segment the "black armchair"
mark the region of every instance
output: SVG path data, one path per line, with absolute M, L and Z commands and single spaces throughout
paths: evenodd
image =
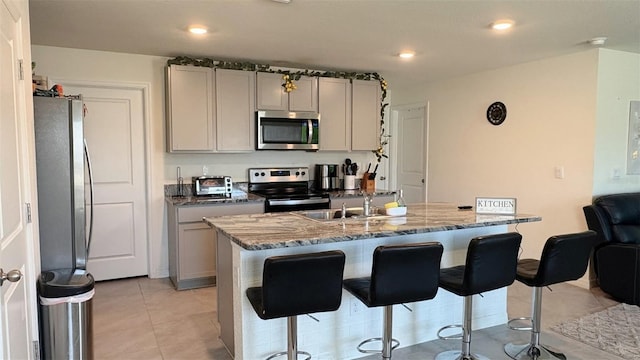
M 599 286 L 602 290 L 618 300 L 629 304 L 640 305 L 640 193 L 626 193 L 601 196 L 593 200 L 593 204 L 582 208 L 584 212 L 589 229 L 598 232 L 598 241 L 594 249 L 593 264 Z

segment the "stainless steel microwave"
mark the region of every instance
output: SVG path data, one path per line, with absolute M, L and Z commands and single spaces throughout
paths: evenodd
M 256 128 L 257 134 L 256 149 L 261 150 L 318 150 L 319 146 L 319 130 L 320 114 L 313 112 L 264 111 L 257 111 L 257 124 Z

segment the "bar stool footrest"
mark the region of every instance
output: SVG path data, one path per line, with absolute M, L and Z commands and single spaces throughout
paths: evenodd
M 373 350 L 363 349 L 361 348 L 362 346 L 371 342 L 378 341 L 383 341 L 383 339 L 379 337 L 375 338 L 370 338 L 363 341 L 357 346 L 357 350 L 362 353 L 382 353 L 382 350 Z M 392 345 L 391 350 L 395 349 L 399 346 L 400 342 L 396 339 L 391 339 Z
M 554 349 L 543 345 L 535 346 L 529 343 L 525 344 L 517 344 L 509 343 L 503 347 L 505 352 L 510 358 L 517 360 L 565 360 L 567 359 L 565 355 Z
M 287 354 L 289 353 L 285 351 L 283 352 L 279 352 L 269 356 L 264 360 L 271 360 L 280 357 L 289 355 Z M 302 360 L 309 360 L 312 358 L 311 357 L 310 353 L 303 351 L 297 351 L 297 355 L 303 355 L 307 357 Z
M 442 352 L 436 355 L 435 360 L 492 360 L 487 357 L 483 355 L 476 354 L 472 354 L 468 356 L 463 357 L 460 350 L 453 350 L 449 351 Z
M 513 318 L 508 321 L 507 325 L 511 330 L 522 331 L 530 331 L 534 328 L 531 326 L 526 327 L 524 326 L 511 326 L 512 322 L 526 320 L 530 322 L 532 321 L 532 317 L 519 317 L 517 318 Z
M 437 333 L 437 337 L 441 340 L 461 340 L 463 336 L 461 332 L 461 334 L 457 334 L 446 336 L 441 336 L 441 332 L 448 329 L 455 328 L 462 328 L 462 325 L 448 325 L 439 329 Z

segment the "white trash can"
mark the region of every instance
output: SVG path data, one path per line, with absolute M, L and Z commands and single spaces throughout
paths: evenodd
M 42 272 L 38 281 L 38 286 L 40 307 L 40 339 L 42 355 L 42 359 L 49 360 L 93 360 L 93 353 L 92 298 L 95 292 L 94 287 L 95 283 L 92 275 L 83 270 L 65 269 Z

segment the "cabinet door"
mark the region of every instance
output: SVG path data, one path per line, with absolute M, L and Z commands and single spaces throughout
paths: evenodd
M 258 72 L 256 76 L 257 105 L 257 109 L 262 110 L 288 110 L 289 106 L 289 98 L 282 85 L 284 81 L 282 77 L 282 74 Z
M 213 229 L 206 224 L 202 223 L 187 223 L 178 225 L 178 255 L 179 259 L 178 272 L 178 281 L 189 279 L 209 277 L 216 275 L 216 238 Z
M 248 152 L 255 151 L 255 73 L 249 71 L 220 69 L 216 69 L 216 134 L 217 150 L 223 152 Z
M 167 151 L 172 152 L 213 152 L 215 148 L 214 127 L 214 85 L 213 80 L 214 74 L 212 69 L 208 68 L 189 66 L 171 65 L 167 70 L 167 123 L 168 127 L 167 134 Z
M 301 76 L 301 78 L 295 82 L 297 89 L 289 93 L 289 111 L 303 111 L 318 112 L 318 77 Z
M 350 150 L 351 128 L 351 96 L 349 80 L 345 79 L 323 78 L 319 78 L 319 111 L 321 115 L 320 124 L 320 150 L 338 150 L 345 151 Z
M 379 81 L 354 80 L 352 84 L 352 135 L 351 150 L 374 150 L 378 148 L 380 136 L 380 109 L 381 93 Z

